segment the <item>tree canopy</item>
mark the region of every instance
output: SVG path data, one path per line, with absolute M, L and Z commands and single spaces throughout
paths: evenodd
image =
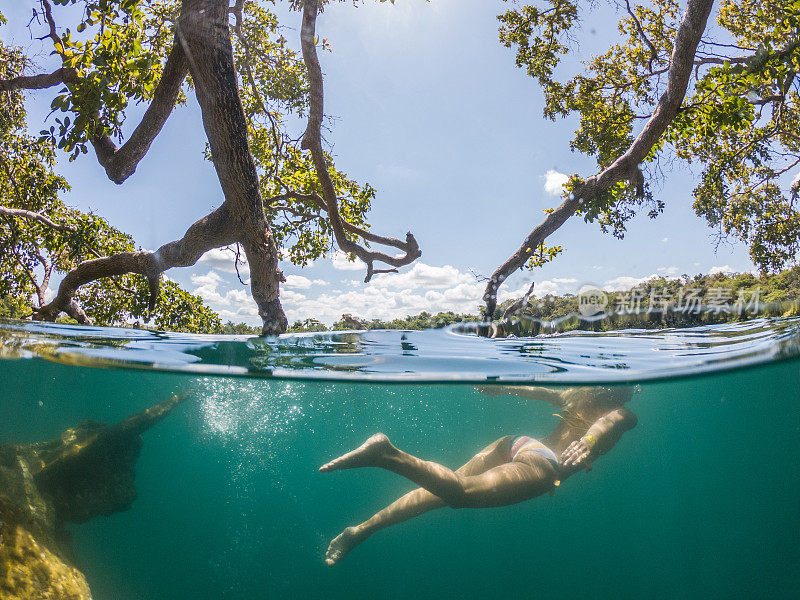
M 783 0 L 756 1 L 726 0 L 719 4 L 715 24 L 706 26 L 714 3 L 710 0 L 690 0 L 683 12 L 678 0 L 656 0 L 638 5 L 631 2 L 609 3 L 619 9 L 619 41 L 584 63 L 583 71 L 565 77 L 564 57 L 578 51 L 579 28 L 597 4 L 563 0 L 528 2 L 507 0 L 514 6 L 500 16 L 500 42 L 515 51 L 516 64 L 541 85 L 545 100 L 544 117 L 554 120 L 576 115 L 580 124 L 569 144 L 573 150 L 596 158 L 598 173 L 589 177 L 572 175 L 562 205 L 546 211 L 548 217 L 530 233 L 518 251 L 499 267 L 487 284 L 485 317 L 494 314 L 498 286 L 516 269 L 539 265 L 558 254 L 543 241 L 575 214 L 622 238 L 630 219 L 643 210 L 654 218 L 665 208 L 664 200 L 652 193 L 650 182 L 661 177 L 662 165 L 675 160 L 699 164 L 703 173 L 694 192 L 694 211 L 722 236 L 733 236 L 748 245 L 753 262 L 764 272 L 774 272 L 794 263 L 800 250 L 800 215 L 795 206 L 799 183 L 788 178 L 800 162 L 800 139 L 797 72 L 800 67 L 800 2 Z
M 251 291 L 267 334 L 285 331 L 289 327 L 280 302 L 279 255 L 303 266 L 336 248 L 366 263 L 366 280 L 414 262 L 422 253 L 412 233 L 400 240 L 372 232 L 366 219 L 377 191 L 336 167 L 323 141 L 324 104 L 323 75 L 318 52 L 330 47 L 316 32 L 319 12 L 336 4 L 321 0 L 289 0 L 300 24 L 299 50 L 286 39 L 272 0 L 29 0 L 34 15 L 29 26 L 52 44 L 52 72 L 38 72 L 21 49 L 1 45 L 0 106 L 5 149 L 0 177 L 4 272 L 3 293 L 33 299 L 33 318 L 52 320 L 65 313 L 80 322 L 116 323 L 131 317 L 192 329 L 195 316 L 217 327 L 212 315 L 198 308 L 182 320 L 173 306 L 200 307 L 199 301 L 162 276 L 170 268 L 192 266 L 209 249 L 232 246 L 249 259 Z M 545 218 L 486 282 L 484 317 L 496 314 L 498 288 L 518 269 L 538 267 L 556 258 L 563 248 L 544 242 L 575 215 L 621 238 L 634 215 L 644 212 L 655 219 L 666 205 L 652 187 L 671 162 L 697 165 L 701 175 L 694 191 L 694 211 L 723 237 L 731 236 L 746 244 L 759 270 L 772 273 L 795 263 L 800 249 L 800 214 L 795 207 L 800 181 L 790 179 L 800 162 L 800 86 L 800 0 L 723 0 L 715 7 L 713 0 L 582 3 L 572 0 L 505 0 L 509 7 L 499 18 L 501 43 L 513 50 L 517 66 L 537 81 L 544 95 L 544 116 L 549 119 L 578 118 L 571 149 L 595 158 L 597 172 L 570 176 L 561 205 L 547 209 Z M 137 249 L 133 240 L 100 217 L 69 209 L 60 198 L 69 185 L 52 170 L 58 151 L 77 161 L 93 155 L 113 183 L 122 184 L 133 175 L 174 109 L 196 94 L 208 142 L 206 155 L 213 163 L 224 192 L 217 209 L 187 228 L 185 235 L 152 251 Z M 580 28 L 602 7 L 618 11 L 618 39 L 571 73 L 566 58 L 579 55 Z M 36 137 L 25 133 L 23 93 L 51 94 L 55 120 Z M 147 107 L 135 128 L 128 123 L 127 110 L 139 102 Z M 46 293 L 52 273 L 65 273 L 54 298 Z M 303 133 L 291 131 L 298 119 L 307 123 Z
M 322 7 L 316 0 L 290 3 L 302 13 L 301 53 L 290 48 L 274 10 L 275 0 L 167 0 L 31 0 L 34 18 L 30 25 L 52 42 L 55 71 L 31 74 L 32 65 L 19 48 L 1 47 L 8 59 L 0 76 L 2 102 L 21 111 L 20 91 L 55 89 L 51 107 L 57 115 L 54 126 L 42 130 L 39 139 L 26 138 L 29 149 L 24 170 L 16 170 L 8 185 L 38 177 L 46 185 L 25 216 L 3 199 L 7 227 L 36 227 L 61 241 L 44 244 L 41 236 L 29 245 L 25 268 L 66 272 L 55 297 L 46 302 L 42 294 L 32 316 L 52 320 L 65 313 L 80 322 L 112 323 L 121 314 L 157 316 L 156 308 L 163 300 L 175 305 L 181 291 L 161 274 L 169 268 L 191 266 L 209 249 L 234 245 L 250 263 L 250 286 L 267 334 L 285 331 L 287 324 L 279 298 L 279 287 L 284 278 L 278 267 L 279 254 L 302 266 L 337 248 L 367 264 L 366 279 L 414 261 L 421 253 L 412 234 L 401 240 L 372 233 L 365 219 L 376 194 L 371 185 L 359 183 L 335 168 L 322 142 L 323 82 L 317 49 L 328 45 L 316 35 L 316 18 Z M 164 244 L 154 252 L 134 249 L 132 240 L 95 215 L 82 215 L 65 207 L 57 197 L 68 188 L 66 182 L 51 172 L 56 148 L 76 160 L 92 152 L 111 180 L 120 185 L 132 176 L 171 113 L 191 92 L 197 95 L 208 140 L 207 156 L 214 164 L 225 196 L 217 209 L 190 227 L 182 239 Z M 128 134 L 126 109 L 137 102 L 148 105 L 140 123 Z M 287 121 L 299 118 L 309 120 L 305 133 L 299 137 L 288 130 Z M 388 255 L 367 245 L 399 248 L 401 255 Z M 49 252 L 48 267 L 34 255 Z M 181 301 L 198 304 L 184 292 Z M 22 128 L 23 112 L 12 127 Z
M 136 250 L 133 240 L 99 216 L 68 208 L 58 196 L 69 188 L 68 182 L 53 172 L 56 150 L 50 136 L 34 137 L 26 132 L 24 101 L 19 91 L 7 92 L 0 107 L 0 187 L 0 294 L 4 299 L 6 317 L 24 317 L 47 304 L 50 280 L 55 274 L 68 272 L 84 261 L 100 256 Z M 87 316 L 101 325 L 121 325 L 133 320 L 149 322 L 154 328 L 195 332 L 215 332 L 221 328 L 219 317 L 196 296 L 190 294 L 171 281 L 165 281 L 160 287 L 155 310 L 149 311 L 147 282 L 130 274 L 111 279 L 106 278 L 91 282 L 80 289 L 75 299 Z M 0 77 L 8 79 L 20 73 L 26 60 L 19 51 L 0 46 Z M 70 315 L 78 315 L 71 304 L 64 311 Z

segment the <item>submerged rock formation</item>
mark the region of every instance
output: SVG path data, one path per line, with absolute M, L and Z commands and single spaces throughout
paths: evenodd
M 0 599 L 9 600 L 92 600 L 86 578 L 75 565 L 68 534 L 63 526 L 65 522 L 83 523 L 99 515 L 107 516 L 128 509 L 136 497 L 134 467 L 142 446 L 142 434 L 165 418 L 185 397 L 177 396 L 134 415 L 114 426 L 88 420 L 63 432 L 58 439 L 32 444 L 0 444 Z

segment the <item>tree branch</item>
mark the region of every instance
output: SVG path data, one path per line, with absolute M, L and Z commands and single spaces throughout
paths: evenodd
M 74 232 L 75 228 L 65 225 L 56 223 L 41 213 L 20 209 L 16 209 L 3 206 L 0 205 L 0 214 L 15 217 L 38 221 L 56 230 L 70 232 Z
M 14 258 L 21 270 L 27 275 L 35 289 L 38 301 L 40 306 L 45 303 L 45 295 L 44 297 L 45 289 L 37 281 L 32 270 L 25 265 L 18 255 L 14 254 Z
M 47 74 L 39 74 L 31 76 L 19 76 L 9 79 L 0 79 L 0 92 L 5 91 L 9 92 L 21 89 L 34 90 L 43 89 L 66 83 L 75 83 L 79 81 L 78 70 L 74 68 L 62 67 L 51 73 Z
M 649 120 L 628 150 L 606 169 L 582 182 L 564 202 L 550 213 L 544 221 L 531 231 L 519 249 L 496 270 L 487 283 L 483 298 L 486 304 L 484 318 L 491 321 L 497 303 L 497 291 L 504 281 L 517 270 L 523 267 L 535 250 L 550 235 L 564 224 L 581 206 L 620 181 L 628 180 L 634 183 L 641 183 L 642 177 L 639 165 L 662 136 L 676 115 L 685 97 L 697 49 L 713 4 L 713 0 L 689 0 L 683 19 L 677 31 L 669 69 L 667 86 Z
M 323 216 L 318 214 L 310 215 L 293 210 L 289 207 L 284 206 L 274 207 L 271 203 L 291 198 L 313 203 L 328 214 L 330 214 L 329 208 L 324 199 L 315 193 L 305 194 L 289 190 L 285 193 L 268 199 L 271 208 L 276 208 L 282 210 L 289 210 L 296 216 L 311 216 L 317 218 Z M 342 227 L 349 232 L 359 236 L 369 242 L 395 247 L 404 251 L 408 248 L 408 239 L 406 242 L 393 238 L 379 235 L 352 224 L 339 216 Z
M 350 254 L 354 254 L 367 265 L 365 282 L 369 282 L 374 274 L 387 271 L 375 269 L 374 262 L 382 262 L 395 268 L 410 264 L 422 255 L 413 235 L 409 231 L 405 241 L 377 235 L 349 224 L 345 225 L 339 213 L 337 193 L 329 172 L 322 146 L 321 128 L 324 112 L 323 76 L 316 49 L 316 36 L 315 29 L 319 6 L 319 0 L 306 0 L 303 7 L 303 16 L 301 33 L 302 51 L 308 73 L 310 88 L 310 102 L 308 122 L 301 146 L 302 149 L 310 151 L 317 175 L 323 190 L 324 207 L 330 219 L 335 238 L 340 250 Z M 393 257 L 381 252 L 370 251 L 348 238 L 346 228 L 369 241 L 401 249 L 405 254 Z
M 263 322 L 262 334 L 283 333 L 288 324 L 279 299 L 280 274 L 278 268 L 278 250 L 266 219 L 260 189 L 260 182 L 248 141 L 248 125 L 240 97 L 228 19 L 228 3 L 217 0 L 182 0 L 177 32 L 185 51 L 201 109 L 204 128 L 208 139 L 212 157 L 225 197 L 225 203 L 230 211 L 233 230 L 244 251 L 250 265 L 250 288 Z
M 171 268 L 191 266 L 208 250 L 233 243 L 235 237 L 228 234 L 230 218 L 225 204 L 214 212 L 193 224 L 181 239 L 161 246 L 156 252 L 128 252 L 84 261 L 66 275 L 60 285 L 56 297 L 48 304 L 35 309 L 34 318 L 54 321 L 61 312 L 65 312 L 83 324 L 92 324 L 90 320 L 77 305 L 74 299 L 75 294 L 81 286 L 102 278 L 134 273 L 147 276 L 150 286 L 149 309 L 153 310 L 158 293 L 158 284 L 161 273 Z
M 658 57 L 658 51 L 655 46 L 650 40 L 645 33 L 639 20 L 636 16 L 630 5 L 629 0 L 625 0 L 626 8 L 628 13 L 632 19 L 636 29 L 639 35 L 649 48 L 651 53 L 648 64 L 648 69 L 652 75 L 653 72 L 653 63 Z
M 117 184 L 121 184 L 135 172 L 136 167 L 147 152 L 174 108 L 181 86 L 189 71 L 188 64 L 180 43 L 176 38 L 163 69 L 161 78 L 154 92 L 153 98 L 141 121 L 125 144 L 118 148 L 108 135 L 97 136 L 90 140 L 94 148 L 98 161 L 104 168 L 110 180 Z M 0 80 L 0 91 L 10 91 L 16 89 L 45 89 L 62 83 L 67 84 L 79 83 L 80 79 L 77 69 L 69 67 L 63 67 L 50 74 L 44 74 L 26 77 L 22 76 L 7 80 Z M 58 35 L 48 0 L 40 0 L 48 27 L 48 33 L 44 38 L 50 38 L 57 47 L 62 42 Z
M 40 0 L 40 4 L 42 7 L 46 21 L 48 25 L 48 34 L 41 38 L 40 39 L 50 38 L 56 46 L 60 44 L 61 40 L 57 33 L 55 22 L 53 18 L 50 4 L 48 0 Z
M 33 318 L 54 320 L 60 312 L 65 312 L 83 324 L 91 322 L 73 298 L 80 286 L 98 279 L 130 273 L 142 274 L 148 278 L 151 312 L 158 297 L 160 274 L 169 268 L 192 266 L 206 251 L 240 242 L 251 266 L 251 292 L 263 322 L 262 334 L 282 333 L 286 329 L 287 321 L 278 297 L 281 275 L 278 269 L 278 252 L 266 219 L 260 192 L 258 175 L 249 146 L 247 123 L 239 94 L 227 16 L 228 4 L 219 0 L 182 0 L 174 44 L 152 102 L 142 122 L 126 145 L 118 150 L 101 139 L 98 157 L 108 161 L 112 151 L 122 180 L 131 173 L 170 113 L 187 70 L 191 72 L 213 161 L 225 198 L 221 207 L 192 225 L 181 239 L 163 245 L 155 252 L 130 252 L 84 261 L 63 278 L 55 299 L 35 311 Z
M 103 166 L 110 180 L 117 184 L 121 184 L 134 173 L 138 164 L 146 154 L 154 140 L 160 132 L 176 104 L 181 86 L 189 72 L 189 65 L 180 42 L 176 37 L 163 69 L 162 74 L 151 101 L 139 124 L 125 143 L 118 149 L 109 136 L 99 136 L 91 140 L 99 163 Z
M 275 149 L 274 156 L 273 171 L 272 175 L 277 177 L 279 170 L 279 164 L 283 149 L 283 143 L 279 134 L 278 127 L 275 117 L 268 108 L 256 84 L 252 69 L 252 64 L 251 51 L 242 27 L 244 20 L 243 14 L 244 0 L 237 0 L 236 4 L 229 9 L 229 13 L 234 15 L 235 19 L 234 30 L 241 44 L 244 51 L 244 65 L 248 81 L 258 104 L 262 111 L 269 118 L 270 124 L 271 132 Z

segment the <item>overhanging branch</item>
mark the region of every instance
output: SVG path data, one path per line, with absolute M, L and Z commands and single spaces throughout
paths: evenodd
M 4 215 L 38 221 L 56 230 L 61 231 L 73 232 L 76 230 L 73 227 L 57 223 L 46 216 L 37 212 L 0 206 L 0 215 Z
M 61 312 L 65 312 L 83 324 L 92 324 L 86 315 L 78 306 L 74 299 L 77 290 L 83 285 L 102 278 L 118 276 L 131 273 L 145 275 L 148 279 L 150 292 L 149 309 L 153 311 L 158 294 L 160 274 L 170 268 L 192 266 L 208 250 L 235 242 L 235 236 L 230 234 L 230 217 L 225 205 L 193 224 L 182 238 L 164 245 L 155 252 L 142 251 L 138 252 L 128 252 L 84 261 L 66 275 L 60 285 L 57 294 L 50 303 L 35 309 L 34 318 L 51 321 L 55 320 Z
M 91 140 L 99 163 L 103 166 L 110 180 L 117 184 L 121 184 L 134 173 L 138 164 L 147 153 L 153 141 L 157 137 L 176 104 L 181 86 L 189 72 L 189 67 L 184 50 L 176 37 L 163 69 L 162 74 L 151 101 L 139 124 L 125 143 L 119 149 L 108 136 L 98 136 Z
M 40 74 L 29 76 L 19 76 L 9 79 L 0 79 L 0 92 L 5 91 L 9 92 L 22 89 L 31 90 L 35 90 L 44 89 L 66 83 L 75 83 L 79 81 L 78 71 L 74 68 L 62 67 L 51 73 L 47 74 Z
M 624 154 L 605 170 L 587 179 L 559 206 L 550 213 L 544 221 L 531 231 L 519 249 L 496 270 L 487 283 L 483 298 L 486 304 L 483 317 L 490 321 L 496 308 L 498 289 L 509 276 L 522 267 L 545 239 L 564 224 L 584 203 L 588 202 L 620 181 L 628 180 L 637 185 L 641 183 L 642 177 L 639 166 L 651 149 L 661 138 L 676 115 L 685 97 L 697 49 L 713 4 L 713 0 L 690 0 L 681 23 L 677 31 L 668 74 L 668 84 L 644 128 Z
M 263 322 L 262 334 L 276 334 L 285 332 L 287 321 L 278 297 L 282 276 L 277 268 L 278 254 L 274 239 L 265 218 L 257 173 L 248 142 L 247 122 L 239 95 L 231 41 L 227 22 L 228 6 L 219 0 L 181 0 L 180 16 L 176 22 L 176 37 L 154 97 L 139 126 L 125 145 L 118 149 L 106 137 L 94 140 L 99 159 L 112 179 L 119 183 L 129 176 L 163 126 L 177 99 L 181 84 L 190 70 L 192 76 L 213 161 L 225 198 L 223 204 L 209 215 L 193 224 L 182 238 L 164 245 L 155 252 L 128 252 L 84 261 L 64 276 L 55 299 L 35 311 L 32 318 L 53 320 L 63 311 L 82 323 L 90 323 L 89 319 L 76 303 L 75 294 L 81 286 L 101 278 L 133 273 L 147 276 L 149 284 L 151 312 L 158 297 L 160 274 L 170 268 L 192 266 L 207 251 L 239 242 L 244 250 L 251 268 L 251 292 Z M 54 43 L 58 40 L 47 0 L 42 1 Z
M 374 262 L 381 262 L 393 267 L 390 271 L 411 263 L 422 255 L 413 235 L 409 231 L 405 241 L 377 235 L 344 222 L 339 212 L 338 199 L 322 146 L 321 128 L 324 112 L 323 76 L 316 49 L 316 34 L 315 29 L 319 6 L 318 0 L 306 0 L 304 4 L 301 37 L 303 58 L 308 72 L 310 92 L 310 101 L 308 122 L 301 148 L 310 151 L 317 175 L 322 186 L 324 203 L 323 208 L 328 214 L 337 244 L 343 252 L 355 255 L 367 265 L 367 273 L 364 282 L 369 282 L 375 273 L 387 271 L 382 269 L 375 269 Z M 348 238 L 346 229 L 368 241 L 397 248 L 404 253 L 398 256 L 390 256 L 382 252 L 371 251 Z

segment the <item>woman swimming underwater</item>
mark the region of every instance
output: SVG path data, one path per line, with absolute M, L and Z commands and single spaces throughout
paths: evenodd
M 509 394 L 529 399 L 546 401 L 558 407 L 560 421 L 551 434 L 541 440 L 525 435 L 509 435 L 496 440 L 455 471 L 435 462 L 425 461 L 396 448 L 383 433 L 374 434 L 360 447 L 322 466 L 319 471 L 326 472 L 363 467 L 380 467 L 405 477 L 420 486 L 397 500 L 361 524 L 347 528 L 331 542 L 325 557 L 327 564 L 334 565 L 353 549 L 377 531 L 437 508 L 488 508 L 515 504 L 554 490 L 564 479 L 583 469 L 589 470 L 594 460 L 611 449 L 625 432 L 636 425 L 636 416 L 623 405 L 632 397 L 634 389 L 630 387 L 601 387 L 554 390 L 540 387 L 482 386 L 478 390 L 489 396 Z

